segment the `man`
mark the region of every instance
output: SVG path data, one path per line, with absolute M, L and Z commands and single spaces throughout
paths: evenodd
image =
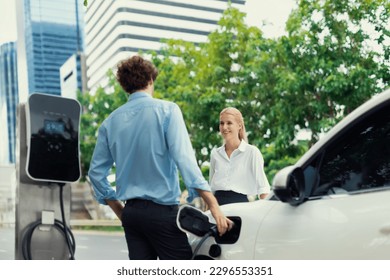
M 158 71 L 152 63 L 139 56 L 133 56 L 119 64 L 116 77 L 121 86 L 129 95 L 129 101 L 110 114 L 100 127 L 98 136 L 89 171 L 89 177 L 93 186 L 97 200 L 102 204 L 108 204 L 122 222 L 125 233 L 130 259 L 190 259 L 192 254 L 186 234 L 179 230 L 176 223 L 180 192 L 178 173 L 179 169 L 189 193 L 189 201 L 199 195 L 205 200 L 216 222 L 219 233 L 223 234 L 232 227 L 232 222 L 223 215 L 215 198 L 211 192 L 208 184 L 197 165 L 196 160 L 180 108 L 174 103 L 153 98 L 154 86 Z M 110 185 L 106 177 L 114 164 L 116 169 L 116 192 Z M 124 208 L 120 201 L 126 201 Z

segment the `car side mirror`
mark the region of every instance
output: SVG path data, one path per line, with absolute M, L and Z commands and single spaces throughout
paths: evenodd
M 279 200 L 283 202 L 288 203 L 293 206 L 296 206 L 300 204 L 304 201 L 305 193 L 305 185 L 304 174 L 302 168 L 294 166 L 288 166 L 279 171 L 275 176 L 273 182 L 273 190 L 275 195 Z

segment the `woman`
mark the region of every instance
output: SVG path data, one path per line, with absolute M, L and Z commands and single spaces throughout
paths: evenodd
M 255 146 L 248 144 L 244 122 L 241 112 L 237 108 L 229 107 L 222 110 L 220 114 L 220 122 L 219 129 L 225 143 L 220 147 L 212 150 L 211 154 L 209 179 L 211 188 L 220 205 L 231 203 L 244 202 L 248 202 L 248 196 L 257 195 L 260 199 L 264 199 L 268 194 L 270 190 L 270 186 L 264 171 L 264 161 L 260 150 Z

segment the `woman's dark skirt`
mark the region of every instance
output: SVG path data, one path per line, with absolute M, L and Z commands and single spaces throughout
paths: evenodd
M 220 206 L 221 205 L 233 203 L 249 202 L 247 195 L 242 194 L 232 191 L 216 191 L 215 194 L 214 194 Z

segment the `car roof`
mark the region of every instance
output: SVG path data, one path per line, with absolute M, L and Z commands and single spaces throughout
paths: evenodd
M 316 155 L 318 151 L 324 147 L 328 141 L 334 138 L 338 134 L 348 127 L 363 116 L 375 108 L 390 102 L 390 87 L 384 91 L 371 97 L 370 99 L 358 107 L 339 122 L 315 143 L 298 161 L 296 164 L 298 166 L 303 166 L 309 160 Z

